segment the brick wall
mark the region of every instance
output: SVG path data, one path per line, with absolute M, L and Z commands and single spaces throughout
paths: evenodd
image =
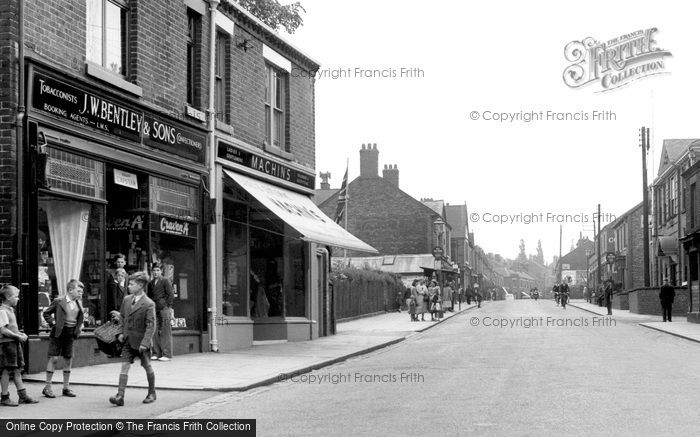
M 434 213 L 422 204 L 382 178 L 357 178 L 351 182 L 348 189 L 350 197 L 348 223 L 348 231 L 375 248 L 382 254 L 411 254 L 430 253 L 433 246 L 432 222 Z M 319 206 L 330 217 L 334 217 L 338 196 L 332 196 Z M 349 256 L 361 256 L 366 254 L 348 252 Z
M 659 288 L 638 288 L 629 292 L 629 309 L 631 313 L 655 315 L 662 315 L 659 297 Z M 675 287 L 675 297 L 673 305 L 673 315 L 680 316 L 687 316 L 689 305 L 689 295 L 687 287 Z
M 15 127 L 17 99 L 16 46 L 18 26 L 16 1 L 1 1 L 0 6 L 0 282 L 9 282 L 11 278 L 12 249 L 15 230 L 15 210 L 14 205 L 16 193 L 15 153 L 16 147 Z
M 231 124 L 234 129 L 234 137 L 255 147 L 262 148 L 265 140 L 265 82 L 266 78 L 265 61 L 263 57 L 263 43 L 275 50 L 280 50 L 267 39 L 263 42 L 261 35 L 244 21 L 238 21 L 234 29 L 235 42 L 239 43 L 248 39 L 247 52 L 233 44 L 231 60 L 231 99 L 232 117 Z M 297 162 L 311 168 L 315 166 L 315 99 L 313 73 L 292 58 L 286 58 L 292 62 L 292 70 L 288 75 L 288 133 L 289 149 Z

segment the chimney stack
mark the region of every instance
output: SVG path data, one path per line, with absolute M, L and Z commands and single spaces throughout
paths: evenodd
M 384 166 L 383 173 L 383 177 L 384 179 L 397 187 L 399 186 L 399 171 L 396 164 L 392 165 L 390 164 Z
M 368 145 L 363 144 L 360 153 L 360 177 L 369 178 L 378 178 L 378 152 L 376 143 L 372 144 L 366 144 Z
M 330 189 L 330 185 L 328 181 L 328 180 L 331 176 L 331 172 L 320 172 L 319 176 L 320 176 L 322 180 L 321 181 L 320 188 L 323 190 L 328 190 Z

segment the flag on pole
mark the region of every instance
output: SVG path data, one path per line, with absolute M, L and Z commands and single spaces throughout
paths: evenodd
M 338 195 L 338 200 L 335 217 L 335 222 L 339 224 L 342 222 L 345 217 L 347 208 L 347 202 L 349 198 L 347 190 L 348 178 L 348 169 L 346 165 L 346 171 L 344 175 Z

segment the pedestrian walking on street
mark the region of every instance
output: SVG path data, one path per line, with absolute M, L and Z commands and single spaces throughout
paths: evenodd
M 605 304 L 607 308 L 607 315 L 612 315 L 612 311 L 613 289 L 613 282 L 611 279 L 607 279 L 605 283 L 604 296 L 605 294 Z
M 661 287 L 659 295 L 662 311 L 663 322 L 672 322 L 672 307 L 675 296 L 675 292 L 674 287 L 670 285 L 668 278 L 664 278 L 662 287 Z
M 442 292 L 442 311 L 448 311 L 453 312 L 453 289 L 451 281 L 443 287 Z
M 39 402 L 27 394 L 23 382 L 21 373 L 25 365 L 22 343 L 27 341 L 27 335 L 19 331 L 17 320 L 14 309 L 19 301 L 19 289 L 11 285 L 7 284 L 0 287 L 0 402 L 0 406 L 17 406 L 21 404 L 30 404 Z M 17 403 L 9 398 L 9 384 L 10 374 L 12 374 L 19 399 Z
M 467 305 L 471 305 L 471 301 L 473 296 L 473 290 L 471 286 L 469 284 L 465 290 L 466 298 Z
M 417 286 L 416 312 L 416 319 L 419 313 L 421 317 L 421 321 L 425 321 L 425 314 L 428 309 L 429 303 L 429 299 L 428 290 L 425 284 L 425 280 L 420 280 Z
M 440 288 L 435 280 L 432 280 L 428 289 L 429 301 L 429 308 L 431 315 L 431 321 L 439 320 L 439 313 L 441 310 L 441 305 L 439 305 L 441 300 L 441 293 Z
M 412 283 L 410 289 L 408 289 L 409 294 L 408 296 L 407 303 L 409 310 L 410 315 L 411 313 L 411 321 L 418 321 L 417 308 L 418 310 L 418 299 L 419 297 L 417 287 L 420 281 L 416 279 Z
M 49 337 L 48 358 L 46 369 L 46 383 L 42 393 L 45 397 L 55 398 L 52 388 L 52 379 L 59 356 L 63 357 L 64 361 L 63 372 L 63 386 L 62 395 L 68 397 L 76 397 L 75 393 L 71 389 L 69 384 L 74 348 L 74 340 L 79 337 L 83 326 L 84 312 L 81 301 L 84 287 L 83 283 L 76 279 L 68 281 L 66 295 L 53 300 L 49 307 L 45 309 L 42 315 L 44 319 L 51 328 Z
M 156 400 L 155 383 L 155 374 L 151 364 L 151 353 L 152 341 L 156 326 L 156 307 L 154 302 L 144 293 L 149 283 L 149 275 L 145 272 L 137 272 L 129 277 L 128 290 L 131 295 L 126 297 L 123 301 L 119 312 L 123 322 L 119 325 L 122 331 L 118 336 L 118 340 L 124 343 L 122 350 L 122 363 L 117 394 L 109 399 L 110 403 L 119 406 L 124 406 L 124 396 L 128 378 L 128 373 L 131 365 L 137 356 L 146 373 L 148 384 L 148 394 L 142 403 L 151 403 Z
M 162 266 L 158 263 L 153 263 L 152 269 L 153 280 L 150 282 L 148 296 L 154 301 L 156 306 L 157 326 L 154 339 L 152 360 L 169 361 L 172 359 L 173 342 L 171 321 L 173 317 L 172 307 L 174 296 L 172 285 L 169 279 L 163 277 Z
M 480 307 L 481 309 L 481 305 L 483 298 L 478 288 L 475 287 L 475 298 L 479 309 Z
M 412 291 L 413 286 L 409 287 L 405 287 L 402 298 L 403 300 L 402 307 L 404 305 L 407 310 L 409 309 L 411 299 Z

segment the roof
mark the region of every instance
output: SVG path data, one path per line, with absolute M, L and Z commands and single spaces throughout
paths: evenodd
M 431 209 L 442 217 L 443 215 L 443 211 L 445 206 L 443 200 L 421 200 L 422 203 Z
M 657 177 L 661 176 L 668 168 L 678 161 L 689 148 L 691 145 L 700 147 L 700 140 L 696 139 L 664 139 Z
M 350 209 L 352 206 L 353 193 L 356 193 L 358 188 L 362 189 L 362 183 L 377 184 L 383 184 L 384 187 L 396 191 L 396 195 L 404 198 L 409 202 L 419 205 L 424 208 L 432 214 L 442 215 L 441 213 L 437 213 L 423 202 L 416 199 L 404 191 L 394 184 L 385 180 L 386 179 L 380 177 L 374 178 L 370 178 L 358 176 L 348 184 L 348 190 Z M 326 206 L 332 197 L 328 197 L 323 201 L 316 204 L 322 209 Z
M 467 212 L 466 205 L 445 205 L 446 216 L 446 220 L 452 228 L 452 237 L 459 237 L 468 238 L 467 231 Z
M 344 259 L 347 265 L 357 268 L 369 268 L 397 274 L 423 274 L 423 267 L 434 268 L 435 263 L 435 259 L 432 254 L 401 254 L 399 255 L 393 255 L 366 257 L 351 257 Z M 342 262 L 344 260 L 336 258 Z
M 318 206 L 320 205 L 328 199 L 332 197 L 337 197 L 337 193 L 339 192 L 339 189 L 316 189 L 314 191 L 313 202 Z

